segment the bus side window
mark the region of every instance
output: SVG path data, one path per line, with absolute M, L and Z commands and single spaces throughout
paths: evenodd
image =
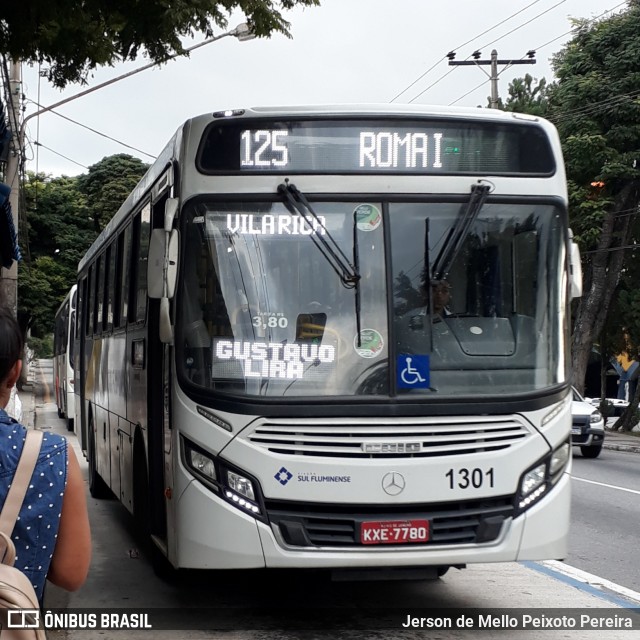
M 144 322 L 146 316 L 147 300 L 147 265 L 150 233 L 151 227 L 151 205 L 147 203 L 143 209 L 134 217 L 133 258 L 132 263 L 135 267 L 133 294 L 136 298 L 130 302 L 134 308 L 130 311 L 135 314 L 134 321 Z
M 85 321 L 85 335 L 88 337 L 93 334 L 93 320 L 95 296 L 94 279 L 94 269 L 93 266 L 88 269 L 87 284 L 88 288 L 87 297 L 88 300 L 86 308 Z
M 112 243 L 107 249 L 105 256 L 105 295 L 104 310 L 103 325 L 105 331 L 111 331 L 113 328 L 114 276 L 115 266 L 115 243 Z
M 84 301 L 86 282 L 86 277 L 83 277 L 78 285 L 77 293 L 78 295 L 76 309 L 76 321 L 75 336 L 80 339 L 84 330 L 85 324 L 84 318 L 85 316 Z
M 103 256 L 101 255 L 95 263 L 95 293 L 94 322 L 94 334 L 102 334 L 102 320 L 104 301 L 104 278 L 102 277 L 103 269 Z
M 128 225 L 120 235 L 118 255 L 120 274 L 118 281 L 118 286 L 120 298 L 120 326 L 126 326 L 129 316 L 131 305 L 130 299 L 132 287 L 131 286 L 133 275 L 135 271 L 132 267 L 131 261 L 132 249 L 132 240 L 133 236 L 132 225 Z

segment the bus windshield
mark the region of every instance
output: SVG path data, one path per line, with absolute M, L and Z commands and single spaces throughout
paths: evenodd
M 514 200 L 485 203 L 472 221 L 445 273 L 433 271 L 467 202 L 439 201 L 313 201 L 317 219 L 305 219 L 281 202 L 220 202 L 209 199 L 192 200 L 185 208 L 183 219 L 182 273 L 176 330 L 177 364 L 182 379 L 202 390 L 245 396 L 295 397 L 368 396 L 453 396 L 494 397 L 545 388 L 565 381 L 567 311 L 562 213 L 555 205 Z M 327 233 L 349 259 L 357 248 L 359 279 L 357 288 L 346 286 L 313 239 Z

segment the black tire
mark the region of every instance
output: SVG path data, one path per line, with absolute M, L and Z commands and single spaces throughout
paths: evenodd
M 73 432 L 74 428 L 74 419 L 69 418 L 68 420 L 67 418 L 67 429 L 69 432 Z
M 448 572 L 451 567 L 447 565 L 443 565 L 445 566 L 439 566 L 437 569 L 437 573 L 438 579 L 442 577 Z
M 142 444 L 138 442 L 135 452 L 133 499 L 133 515 L 135 534 L 139 542 L 147 551 L 154 573 L 161 579 L 169 583 L 176 583 L 179 577 L 179 571 L 168 560 L 152 539 L 150 527 L 151 519 L 150 507 L 149 484 L 146 464 Z
M 95 436 L 93 419 L 89 426 L 88 468 L 89 486 L 89 491 L 91 496 L 96 499 L 103 499 L 111 497 L 112 494 L 109 488 L 97 471 L 95 461 Z
M 583 457 L 588 458 L 597 458 L 600 454 L 602 449 L 602 445 L 593 445 L 589 446 L 580 446 L 581 452 Z
M 62 419 L 64 418 L 64 414 L 58 406 L 57 412 L 58 418 Z

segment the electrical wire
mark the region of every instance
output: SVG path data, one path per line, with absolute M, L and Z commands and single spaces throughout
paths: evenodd
M 627 4 L 626 2 L 622 2 L 609 9 L 606 10 L 602 13 L 586 21 L 587 24 L 592 23 L 606 15 Z M 541 50 L 560 39 L 566 36 L 574 33 L 575 29 L 572 29 L 533 49 L 536 52 Z M 475 91 L 485 84 L 485 80 L 482 83 L 450 103 L 449 106 L 455 105 L 455 104 Z M 485 47 L 498 41 L 497 40 L 492 43 L 485 45 Z M 512 32 L 510 32 L 502 36 L 504 37 Z M 525 58 L 525 56 L 521 56 L 521 60 Z M 554 5 L 555 6 L 550 8 L 552 9 L 559 5 Z
M 452 51 L 455 51 L 464 47 L 483 35 L 488 33 L 526 10 L 540 1 L 541 0 L 533 0 L 535 1 L 519 10 L 510 16 L 506 18 L 467 41 L 455 47 Z M 398 97 L 407 91 L 423 78 L 444 60 L 448 56 L 444 56 L 439 59 L 426 71 L 404 89 L 397 94 L 394 98 L 390 100 L 391 103 L 395 101 Z
M 566 3 L 566 0 L 560 0 L 559 2 L 538 14 L 529 20 L 516 27 L 504 34 L 498 38 L 478 48 L 479 49 L 483 49 L 488 47 L 494 44 L 538 19 L 548 13 L 562 4 Z
M 548 13 L 562 4 L 566 3 L 566 0 L 561 0 L 551 7 L 541 12 L 532 18 L 512 29 L 498 38 L 478 48 L 479 49 L 485 48 L 492 45 L 522 28 Z M 408 102 L 412 103 L 447 76 L 448 73 L 442 76 L 435 82 L 413 98 Z M 472 56 L 468 56 L 464 59 L 467 60 Z
M 41 143 L 37 141 L 34 141 L 33 144 L 43 148 L 50 152 L 55 154 L 81 167 L 88 170 L 88 167 L 60 153 Z
M 155 160 L 157 157 L 121 141 L 111 136 L 62 114 L 50 108 L 47 112 L 52 113 L 63 119 L 64 119 L 76 125 L 86 129 L 94 133 L 110 140 L 125 147 L 135 151 Z M 41 105 L 34 101 L 30 100 L 28 101 L 40 108 L 44 108 Z
M 511 34 L 564 3 L 566 0 L 561 1 L 508 32 L 504 34 L 495 40 L 486 44 L 478 49 L 485 48 L 497 42 L 507 36 Z M 596 21 L 605 15 L 627 4 L 626 2 L 622 2 L 607 10 L 595 17 L 587 21 L 587 23 Z M 566 35 L 570 35 L 574 30 L 572 29 L 540 46 L 533 49 L 538 51 Z M 447 76 L 449 74 L 445 74 L 419 94 L 413 98 L 410 102 L 412 102 L 420 97 L 426 92 Z M 449 104 L 453 105 L 474 91 L 473 89 Z M 484 82 L 476 88 L 477 90 Z M 521 59 L 526 58 L 523 55 Z M 465 60 L 470 58 L 469 55 Z M 508 67 L 502 70 L 505 71 Z

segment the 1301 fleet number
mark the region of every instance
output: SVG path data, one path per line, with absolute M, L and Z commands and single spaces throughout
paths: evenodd
M 479 489 L 485 487 L 494 488 L 494 469 L 492 467 L 487 469 L 475 468 L 471 469 L 467 468 L 449 469 L 445 475 L 449 483 L 449 489 L 459 488 L 464 490 L 470 488 Z

